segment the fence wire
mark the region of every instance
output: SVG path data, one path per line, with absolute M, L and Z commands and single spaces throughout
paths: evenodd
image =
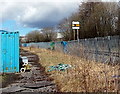
M 92 60 L 98 62 L 105 62 L 107 60 L 110 62 L 108 63 L 117 64 L 115 63 L 120 63 L 120 37 L 118 36 L 109 36 L 105 37 L 101 37 L 93 38 L 85 39 L 81 39 L 78 41 L 67 41 L 67 54 L 74 55 L 84 58 L 88 60 Z M 32 43 L 22 44 L 22 46 L 26 45 L 28 47 L 33 47 L 42 48 L 49 49 L 50 47 L 50 42 L 40 42 L 38 43 Z M 58 51 L 63 52 L 63 47 L 61 43 L 62 42 L 55 42 L 55 50 Z

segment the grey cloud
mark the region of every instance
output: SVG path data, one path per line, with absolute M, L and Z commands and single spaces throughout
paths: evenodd
M 31 27 L 42 28 L 47 26 L 47 27 L 51 26 L 55 26 L 59 21 L 68 16 L 73 12 L 75 12 L 78 7 L 79 3 L 77 2 L 61 2 L 63 3 L 57 2 L 40 2 L 36 3 L 32 2 L 24 3 L 23 2 L 19 3 L 13 2 L 15 3 L 5 3 L 4 5 L 4 9 L 1 11 L 3 15 L 2 14 L 2 19 L 6 20 L 8 19 L 12 19 L 18 21 L 18 23 L 22 24 L 23 26 L 26 25 L 24 26 Z M 2 8 L 1 6 L 0 8 Z

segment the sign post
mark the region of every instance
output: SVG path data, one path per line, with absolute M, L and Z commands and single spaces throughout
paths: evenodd
M 80 23 L 77 21 L 73 21 L 72 23 L 72 27 L 74 35 L 74 41 L 75 39 L 75 35 L 77 29 L 77 39 L 79 43 L 79 35 Z
M 75 39 L 76 32 L 75 29 L 73 30 L 74 36 L 74 41 Z

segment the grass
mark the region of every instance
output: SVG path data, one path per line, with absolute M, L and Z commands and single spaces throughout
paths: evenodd
M 112 77 L 114 75 L 118 75 L 119 66 L 111 66 L 106 64 L 93 62 L 94 61 L 87 61 L 79 57 L 75 56 L 67 55 L 59 52 L 47 50 L 46 49 L 42 49 L 32 48 L 31 51 L 32 52 L 38 55 L 40 59 L 40 61 L 39 61 L 43 67 L 45 67 L 47 73 L 50 74 L 51 74 L 51 76 L 54 80 L 54 81 L 58 86 L 59 90 L 62 92 L 99 92 L 97 91 L 106 92 L 117 92 L 118 88 L 116 81 L 120 80 Z M 60 63 L 67 64 L 71 64 L 72 66 L 72 68 L 70 68 L 64 72 L 62 71 L 55 71 L 47 72 L 49 66 L 51 66 L 59 64 Z M 24 48 L 22 49 L 30 51 L 29 48 Z
M 0 89 L 5 81 L 6 81 L 7 77 L 6 75 L 2 75 L 1 73 L 0 78 Z
M 0 74 L 0 85 L 4 82 L 5 82 L 8 76 L 6 75 Z
M 2 81 L 3 77 L 4 76 L 0 75 L 0 88 L 2 85 Z

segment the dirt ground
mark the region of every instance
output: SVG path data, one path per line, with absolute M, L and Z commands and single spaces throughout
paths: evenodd
M 28 92 L 26 93 L 31 92 L 57 92 L 57 87 L 55 83 L 54 83 L 52 78 L 48 76 L 51 76 L 45 72 L 45 68 L 40 65 L 40 63 L 38 63 L 39 59 L 37 56 L 37 55 L 34 54 L 23 50 L 21 50 L 21 55 L 24 56 L 28 56 L 29 64 L 31 66 L 31 70 L 30 71 L 22 72 L 24 73 L 19 73 L 19 76 L 18 76 L 15 74 L 14 74 L 16 79 L 12 79 L 15 77 L 13 75 L 9 74 L 10 76 L 5 80 L 4 84 L 8 84 L 6 85 L 2 88 L 0 88 L 0 92 L 6 93 L 15 92 L 15 93 L 18 92 Z M 11 81 L 14 81 L 12 84 Z
M 0 77 L 0 88 L 3 88 L 9 85 L 10 84 L 14 83 L 19 77 L 19 74 L 16 74 L 12 73 L 10 74 L 1 74 Z

